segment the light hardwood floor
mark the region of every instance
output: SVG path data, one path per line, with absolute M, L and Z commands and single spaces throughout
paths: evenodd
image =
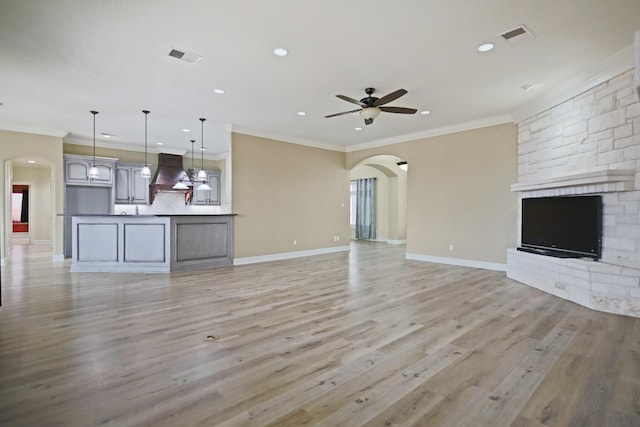
M 158 274 L 69 273 L 69 262 L 52 264 L 50 253 L 37 246 L 17 246 L 11 262 L 2 272 L 3 306 L 0 310 L 0 426 L 308 426 L 581 426 L 640 426 L 640 319 L 595 312 L 507 279 L 504 273 L 404 260 L 405 247 L 358 242 L 350 252 L 188 273 Z

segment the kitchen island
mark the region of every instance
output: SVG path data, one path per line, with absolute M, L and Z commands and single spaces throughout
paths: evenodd
M 233 264 L 233 240 L 234 214 L 193 214 L 191 215 L 73 215 L 72 220 L 72 253 L 71 272 L 151 272 L 166 273 L 174 271 L 184 271 L 231 265 Z

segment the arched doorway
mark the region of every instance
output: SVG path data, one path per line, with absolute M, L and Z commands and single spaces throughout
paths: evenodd
M 375 214 L 376 236 L 375 241 L 397 244 L 406 243 L 407 171 L 402 170 L 396 163 L 401 159 L 393 155 L 376 155 L 363 160 L 354 166 L 350 172 L 350 178 L 353 184 L 356 180 L 375 178 L 376 183 L 375 190 Z M 352 212 L 350 224 L 351 238 L 355 240 L 355 231 L 354 216 Z M 355 196 L 352 190 L 351 196 L 352 202 L 352 210 L 354 205 L 353 201 Z

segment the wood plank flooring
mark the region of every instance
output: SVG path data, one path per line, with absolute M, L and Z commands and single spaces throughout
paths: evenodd
M 507 279 L 505 273 L 405 260 L 405 247 L 373 243 L 356 243 L 350 252 L 187 273 L 133 274 L 69 273 L 69 263 L 51 263 L 51 253 L 38 246 L 16 246 L 10 264 L 2 269 L 3 306 L 0 310 L 0 425 L 5 426 L 469 426 L 640 426 L 640 319 L 595 312 Z

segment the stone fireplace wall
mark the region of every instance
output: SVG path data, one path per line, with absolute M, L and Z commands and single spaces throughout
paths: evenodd
M 618 76 L 556 106 L 518 123 L 518 181 L 511 189 L 519 192 L 520 198 L 551 196 L 569 194 L 601 194 L 603 198 L 603 252 L 600 262 L 577 259 L 565 260 L 508 250 L 507 272 L 509 276 L 522 282 L 589 307 L 610 312 L 640 316 L 640 103 L 633 84 L 633 69 Z

